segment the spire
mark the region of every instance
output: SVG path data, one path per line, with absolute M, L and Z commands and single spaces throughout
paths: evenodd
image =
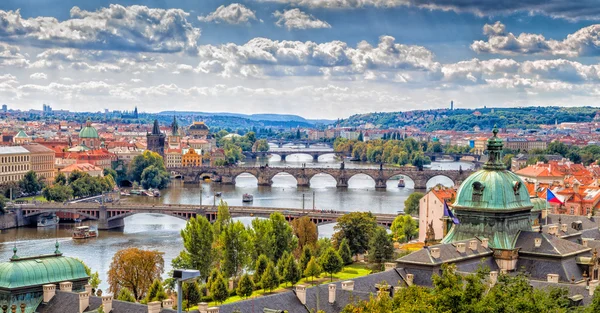
M 175 136 L 179 136 L 178 131 L 179 127 L 178 126 L 177 120 L 175 116 L 173 116 L 173 121 L 171 126 L 172 128 L 172 135 Z
M 55 247 L 56 248 L 54 252 L 54 254 L 58 254 L 56 255 L 62 254 L 59 249 L 59 245 L 60 247 L 58 240 L 56 240 Z
M 155 135 L 159 135 L 161 134 L 158 121 L 159 120 L 155 119 L 154 122 L 152 134 Z
M 506 170 L 506 165 L 502 161 L 502 156 L 503 144 L 501 139 L 497 137 L 498 129 L 495 124 L 492 131 L 493 135 L 492 137 L 488 139 L 487 145 L 488 155 L 488 161 L 484 164 L 483 168 L 487 170 Z
M 91 120 L 88 118 L 86 122 L 86 127 L 91 127 L 92 125 Z
M 16 245 L 16 241 L 13 248 L 13 257 L 12 255 L 11 260 L 18 260 L 19 258 L 18 254 L 17 256 L 17 250 L 18 252 Z

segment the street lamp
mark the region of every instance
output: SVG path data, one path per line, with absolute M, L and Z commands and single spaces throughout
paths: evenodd
M 173 271 L 173 278 L 175 278 L 177 282 L 177 312 L 182 313 L 182 282 L 188 282 L 196 280 L 200 276 L 200 272 L 198 270 L 180 269 Z

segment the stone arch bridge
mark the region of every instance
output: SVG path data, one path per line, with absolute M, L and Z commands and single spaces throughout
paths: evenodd
M 216 220 L 218 207 L 210 205 L 171 205 L 123 204 L 71 203 L 66 204 L 58 203 L 33 204 L 21 205 L 17 208 L 18 213 L 31 223 L 41 214 L 61 212 L 79 214 L 85 218 L 98 221 L 98 228 L 102 230 L 124 227 L 124 218 L 141 213 L 151 213 L 169 215 L 185 220 L 199 216 L 204 216 L 211 222 Z M 268 218 L 272 212 L 281 212 L 289 222 L 307 215 L 316 225 L 335 223 L 338 218 L 350 212 L 340 211 L 308 210 L 284 208 L 229 206 L 231 217 L 259 217 Z M 379 225 L 389 228 L 397 214 L 373 213 Z
M 199 183 L 201 180 L 208 179 L 225 184 L 234 184 L 237 177 L 242 174 L 249 174 L 255 176 L 258 181 L 258 185 L 265 186 L 271 186 L 273 182 L 273 177 L 278 174 L 285 173 L 292 175 L 297 181 L 297 186 L 310 187 L 310 181 L 316 174 L 325 174 L 329 175 L 335 179 L 337 187 L 348 187 L 348 182 L 351 177 L 359 174 L 363 174 L 372 178 L 376 184 L 376 188 L 383 189 L 387 188 L 387 182 L 390 178 L 400 175 L 410 178 L 414 183 L 414 189 L 426 189 L 427 182 L 434 177 L 439 176 L 444 176 L 448 178 L 458 185 L 472 173 L 472 170 L 428 170 L 430 169 L 419 170 L 415 167 L 382 168 L 378 169 L 362 168 L 320 168 L 304 167 L 300 168 L 284 167 L 274 167 L 263 166 L 259 167 L 185 167 L 169 168 L 169 171 L 184 178 L 184 182 L 195 183 Z
M 341 155 L 330 149 L 313 149 L 311 150 L 276 150 L 261 152 L 255 151 L 257 152 L 243 152 L 244 156 L 249 159 L 254 159 L 259 157 L 263 157 L 275 155 L 279 155 L 282 161 L 286 160 L 287 156 L 299 154 L 297 155 L 308 155 L 312 157 L 313 161 L 317 161 L 320 156 L 329 154 L 336 155 Z

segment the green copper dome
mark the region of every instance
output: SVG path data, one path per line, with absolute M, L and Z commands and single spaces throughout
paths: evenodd
M 74 281 L 88 278 L 83 264 L 79 261 L 73 258 L 63 256 L 59 254 L 35 257 L 15 259 L 8 262 L 0 263 L 0 289 L 11 289 L 41 285 L 66 281 Z
M 99 136 L 97 130 L 93 127 L 91 126 L 91 122 L 88 120 L 85 127 L 81 130 L 79 134 L 79 138 L 92 138 L 96 139 L 100 137 Z

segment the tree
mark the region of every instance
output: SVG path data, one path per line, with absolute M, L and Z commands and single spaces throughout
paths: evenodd
M 247 297 L 251 296 L 254 290 L 254 283 L 248 274 L 244 274 L 241 279 L 236 290 L 237 295 L 243 298 L 247 298 Z
M 152 184 L 158 182 L 163 183 L 163 179 L 166 175 L 167 179 L 170 176 L 166 170 L 162 157 L 157 153 L 147 150 L 144 153 L 133 158 L 128 168 L 127 174 L 131 181 L 135 181 L 142 184 L 143 177 L 142 177 L 144 170 L 152 166 L 155 168 L 150 171 L 152 172 L 147 172 L 146 177 L 146 182 Z M 155 180 L 153 179 L 157 176 L 159 177 Z
M 362 131 L 360 131 L 360 132 L 357 139 L 359 142 L 363 142 L 364 141 L 364 137 Z
M 418 235 L 418 226 L 417 221 L 412 218 L 411 216 L 407 215 L 398 215 L 394 220 L 391 227 L 392 234 L 395 239 L 400 242 L 407 242 L 411 240 Z
M 296 139 L 300 139 L 301 137 L 300 129 L 297 129 L 296 134 Z
M 319 276 L 322 270 L 320 266 L 314 257 L 311 257 L 311 258 L 306 267 L 306 268 L 303 273 L 305 277 L 313 277 L 312 281 L 314 282 L 314 277 Z
M 305 246 L 302 251 L 302 254 L 300 258 L 300 265 L 299 263 L 301 273 L 305 273 L 304 272 L 308 264 L 312 257 L 312 253 L 310 247 L 306 246 Z
M 65 174 L 61 172 L 57 172 L 59 173 L 55 176 L 54 184 L 66 185 L 67 181 Z
M 227 287 L 224 278 L 219 274 L 216 279 L 211 285 L 210 291 L 214 301 L 221 303 L 225 301 L 228 297 L 229 295 Z
M 261 285 L 264 291 L 268 289 L 270 293 L 271 292 L 273 288 L 277 287 L 279 284 L 279 278 L 273 262 L 269 262 L 261 278 Z
M 589 313 L 600 312 L 600 292 L 594 292 L 591 303 L 590 304 L 586 311 L 586 313 Z
M 23 192 L 30 195 L 35 194 L 42 190 L 43 186 L 43 182 L 38 178 L 36 173 L 33 171 L 28 171 L 24 176 L 19 182 L 19 185 L 22 191 Z
M 241 272 L 244 267 L 248 264 L 250 259 L 249 242 L 249 236 L 243 224 L 239 221 L 229 224 L 224 230 L 221 235 L 223 258 L 221 265 L 223 271 L 227 277 L 237 277 Z
M 1 215 L 7 212 L 6 211 L 7 199 L 2 195 L 0 195 L 0 215 Z
M 292 254 L 290 254 L 287 258 L 284 267 L 283 276 L 283 280 L 287 282 L 290 282 L 293 287 L 301 278 L 301 273 L 297 263 L 296 262 Z
M 257 260 L 260 255 L 262 254 L 268 257 L 268 259 L 273 259 L 273 248 L 275 244 L 276 239 L 273 234 L 273 225 L 270 220 L 264 219 L 260 219 L 256 218 L 252 220 L 252 226 L 250 230 L 250 234 L 252 245 L 253 260 Z
M 369 256 L 371 259 L 371 261 L 377 264 L 381 264 L 388 260 L 392 258 L 393 252 L 393 245 L 389 235 L 383 227 L 377 227 L 371 239 L 369 252 Z
M 136 300 L 142 299 L 154 279 L 159 279 L 164 269 L 164 261 L 161 252 L 155 251 L 143 250 L 136 248 L 128 248 L 117 251 L 113 257 L 108 273 L 108 280 L 111 292 L 116 295 L 122 287 L 131 290 Z
M 90 280 L 89 278 L 88 282 L 91 286 L 94 289 L 98 289 L 99 285 L 100 285 L 101 281 L 99 277 L 99 273 L 97 271 L 90 275 Z
M 73 197 L 73 189 L 69 186 L 60 183 L 56 183 L 52 186 L 48 186 L 44 188 L 42 194 L 45 199 L 49 201 L 62 202 L 69 200 Z
M 283 280 L 284 276 L 284 272 L 287 260 L 290 255 L 290 253 L 286 251 L 285 251 L 283 255 L 277 260 L 276 266 L 277 272 L 280 278 Z
M 136 298 L 134 296 L 128 288 L 124 287 L 125 288 L 121 288 L 118 293 L 117 300 L 127 302 L 132 302 L 132 303 L 136 302 Z
M 342 259 L 345 265 L 349 265 L 353 263 L 352 256 L 348 242 L 347 238 L 343 238 L 338 248 L 338 253 Z
M 337 252 L 331 246 L 324 254 L 320 259 L 321 266 L 323 270 L 327 273 L 329 273 L 331 277 L 331 282 L 333 279 L 333 273 L 337 273 L 343 269 L 343 261 Z
M 116 181 L 118 177 L 117 171 L 111 168 L 106 168 L 104 169 L 103 170 L 103 176 L 108 177 L 106 176 L 111 176 L 114 181 Z
M 296 248 L 298 241 L 294 235 L 291 227 L 282 214 L 278 212 L 270 214 L 270 220 L 272 224 L 273 230 L 273 237 L 276 238 L 273 251 L 274 249 L 273 256 L 274 260 L 278 260 L 283 255 L 284 251 L 292 252 Z
M 404 202 L 404 210 L 406 214 L 413 215 L 418 215 L 419 211 L 419 205 L 420 201 L 424 196 L 424 194 L 420 192 L 413 192 Z
M 369 212 L 353 212 L 344 215 L 337 220 L 338 222 L 334 228 L 335 232 L 333 237 L 336 242 L 340 242 L 343 238 L 347 239 L 351 251 L 353 255 L 364 253 L 368 248 L 371 235 L 377 226 L 376 220 L 373 214 Z
M 182 286 L 182 299 L 185 299 L 186 304 L 181 306 L 187 308 L 185 309 L 189 309 L 190 305 L 191 304 L 195 304 L 201 302 L 202 292 L 199 285 L 196 281 L 192 281 L 194 282 L 183 283 Z
M 173 260 L 174 268 L 188 268 L 200 270 L 200 279 L 206 280 L 208 276 L 206 269 L 212 268 L 213 260 L 213 252 L 212 247 L 214 240 L 213 230 L 209 221 L 203 216 L 196 217 L 193 217 L 187 222 L 185 227 L 180 233 L 183 240 L 183 244 L 184 250 L 181 251 L 178 257 Z
M 146 294 L 145 301 L 147 303 L 155 301 L 161 301 L 167 298 L 167 297 L 160 279 L 155 279 Z
M 266 139 L 260 139 L 255 142 L 253 147 L 255 148 L 253 150 L 257 152 L 264 152 L 269 151 L 270 148 L 268 143 Z
M 217 217 L 216 221 L 215 221 L 213 226 L 214 228 L 214 232 L 216 236 L 220 236 L 221 232 L 231 223 L 231 215 L 229 211 L 229 207 L 227 203 L 221 199 L 218 206 Z
M 170 181 L 170 177 L 168 173 L 164 170 L 162 170 L 158 167 L 154 165 L 151 165 L 144 169 L 141 175 L 141 180 L 140 182 L 144 188 L 155 188 L 162 189 L 166 187 Z
M 266 269 L 270 261 L 264 254 L 261 254 L 258 258 L 255 264 L 254 281 L 256 284 L 260 283 L 262 276 Z
M 305 245 L 313 246 L 317 242 L 318 238 L 318 232 L 316 224 L 307 216 L 303 216 L 294 220 L 291 222 L 294 234 L 298 239 L 298 248 L 303 249 Z

